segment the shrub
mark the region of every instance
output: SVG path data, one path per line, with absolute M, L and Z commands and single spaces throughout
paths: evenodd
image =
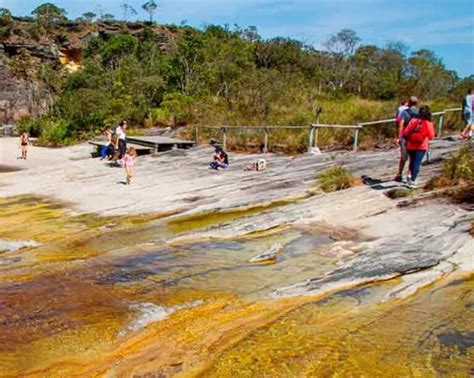
M 28 117 L 27 117 L 20 120 L 17 125 L 17 129 L 19 133 L 27 132 L 30 136 L 35 137 L 39 137 L 41 134 L 41 120 Z
M 66 120 L 56 120 L 44 119 L 41 123 L 41 134 L 39 140 L 40 144 L 48 144 L 56 146 L 68 144 L 72 141 L 71 140 L 67 140 L 69 124 Z
M 470 147 L 467 145 L 461 148 L 457 154 L 453 155 L 444 163 L 441 175 L 438 176 L 429 181 L 427 185 L 427 189 L 431 189 L 443 187 L 453 187 L 459 185 L 464 185 L 470 183 L 474 183 L 474 155 L 473 155 Z
M 335 166 L 323 172 L 317 177 L 320 188 L 325 192 L 332 192 L 341 190 L 349 188 L 354 186 L 358 182 L 347 169 L 343 167 L 339 166 Z
M 429 190 L 439 188 L 446 188 L 450 189 L 445 193 L 449 195 L 454 202 L 463 203 L 474 203 L 474 160 L 473 147 L 466 145 L 460 149 L 458 153 L 453 155 L 444 163 L 442 172 L 439 176 L 435 177 L 428 182 L 425 188 Z

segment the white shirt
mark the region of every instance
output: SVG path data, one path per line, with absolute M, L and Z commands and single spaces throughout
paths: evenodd
M 126 140 L 126 136 L 125 132 L 121 126 L 119 126 L 117 127 L 115 132 L 118 138 L 122 140 Z

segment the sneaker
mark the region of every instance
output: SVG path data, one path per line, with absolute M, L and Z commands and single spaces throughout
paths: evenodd
M 401 175 L 397 175 L 394 179 L 395 182 L 403 182 L 403 179 Z
M 413 181 L 409 180 L 408 183 L 408 187 L 411 189 L 417 189 L 417 186 L 416 181 Z

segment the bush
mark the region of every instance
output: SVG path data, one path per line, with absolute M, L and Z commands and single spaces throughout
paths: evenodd
M 334 167 L 330 168 L 322 173 L 317 177 L 320 188 L 325 192 L 332 192 L 341 190 L 349 188 L 354 186 L 357 182 L 357 181 L 348 170 L 343 167 L 339 166 Z
M 162 103 L 161 104 L 161 108 L 163 112 L 162 115 L 171 114 L 173 121 L 173 126 L 183 125 L 193 120 L 194 101 L 192 97 L 181 94 L 181 93 L 176 92 L 174 93 L 170 93 L 165 95 Z
M 444 163 L 442 172 L 439 176 L 435 177 L 428 182 L 424 189 L 430 190 L 440 188 L 449 188 L 446 193 L 454 202 L 463 203 L 474 203 L 474 150 L 471 146 L 466 145 L 461 148 L 457 154 L 453 155 Z
M 39 137 L 41 134 L 42 125 L 41 124 L 41 120 L 28 117 L 27 117 L 20 120 L 17 125 L 17 129 L 19 133 L 27 132 L 31 137 Z
M 474 183 L 474 155 L 473 155 L 470 147 L 467 145 L 461 148 L 457 154 L 453 155 L 444 163 L 442 173 L 428 182 L 427 189 L 431 189 L 443 187 L 452 187 L 460 185 L 465 185 L 470 183 Z
M 70 143 L 72 141 L 67 139 L 68 133 L 69 123 L 65 120 L 54 120 L 44 119 L 42 122 L 41 134 L 39 140 L 40 144 L 44 144 L 56 146 L 65 145 Z

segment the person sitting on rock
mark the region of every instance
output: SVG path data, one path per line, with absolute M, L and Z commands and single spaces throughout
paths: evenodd
M 214 161 L 209 164 L 209 167 L 212 169 L 218 170 L 218 168 L 222 168 L 224 169 L 229 167 L 229 165 L 228 154 L 220 147 L 216 147 L 216 151 L 214 153 Z
M 112 130 L 109 128 L 104 131 L 104 133 L 106 137 L 106 144 L 102 147 L 101 152 L 101 160 L 105 159 L 107 156 L 110 161 L 114 156 L 115 154 L 114 142 L 113 139 Z

